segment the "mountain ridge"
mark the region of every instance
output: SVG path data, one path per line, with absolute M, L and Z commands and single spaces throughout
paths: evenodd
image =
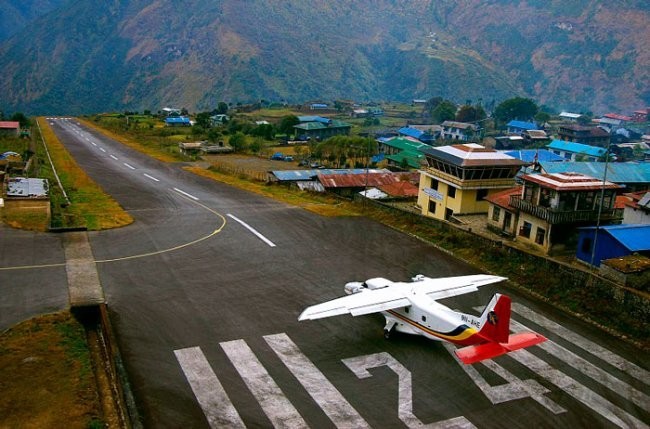
M 609 1 L 610 10 L 595 0 L 576 0 L 568 10 L 556 1 L 467 0 L 461 3 L 426 0 L 383 0 L 287 2 L 276 0 L 221 1 L 191 0 L 182 4 L 165 0 L 115 0 L 97 5 L 86 0 L 74 2 L 60 1 L 60 6 L 28 22 L 22 30 L 0 44 L 0 65 L 8 77 L 0 82 L 3 99 L 0 109 L 52 114 L 78 114 L 111 110 L 157 110 L 164 105 L 182 106 L 191 110 L 211 110 L 218 101 L 249 102 L 262 99 L 295 103 L 310 99 L 352 98 L 361 102 L 376 100 L 402 101 L 440 96 L 457 101 L 499 101 L 519 94 L 559 109 L 626 112 L 650 105 L 650 52 L 644 40 L 650 40 L 649 13 L 642 1 Z

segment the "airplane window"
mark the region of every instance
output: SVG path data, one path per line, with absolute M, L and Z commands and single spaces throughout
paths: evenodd
M 423 315 L 422 317 L 422 321 L 426 321 L 426 316 Z
M 405 313 L 409 313 L 409 307 L 405 307 L 404 309 Z

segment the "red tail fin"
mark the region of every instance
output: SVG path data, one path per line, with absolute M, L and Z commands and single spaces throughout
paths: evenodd
M 502 343 L 508 343 L 511 308 L 511 299 L 507 296 L 496 293 L 493 297 L 484 310 L 480 318 L 481 324 L 481 328 L 479 332 L 480 336 L 491 342 Z

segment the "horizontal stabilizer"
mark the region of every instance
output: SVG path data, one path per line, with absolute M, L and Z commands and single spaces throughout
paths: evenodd
M 493 342 L 470 346 L 455 350 L 456 356 L 465 364 L 471 364 L 496 357 L 517 350 L 533 346 L 542 342 L 547 341 L 545 337 L 539 334 L 531 332 L 526 332 L 522 333 L 510 335 L 507 343 L 501 343 Z

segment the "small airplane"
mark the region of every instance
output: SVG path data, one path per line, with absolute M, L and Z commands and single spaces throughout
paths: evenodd
M 348 282 L 343 290 L 349 295 L 306 308 L 299 317 L 299 321 L 312 320 L 344 314 L 356 316 L 379 312 L 385 316 L 384 336 L 388 339 L 393 331 L 424 336 L 430 339 L 448 342 L 466 347 L 454 350 L 456 355 L 464 364 L 471 364 L 502 355 L 506 353 L 538 344 L 546 340 L 543 336 L 533 332 L 527 332 L 510 335 L 511 300 L 508 296 L 496 293 L 489 302 L 479 317 L 454 311 L 435 300 L 477 291 L 478 287 L 506 280 L 505 278 L 491 275 L 475 275 L 440 278 L 429 278 L 422 275 L 418 275 L 412 278 L 412 282 L 396 282 L 383 278 L 373 278 L 363 282 Z

